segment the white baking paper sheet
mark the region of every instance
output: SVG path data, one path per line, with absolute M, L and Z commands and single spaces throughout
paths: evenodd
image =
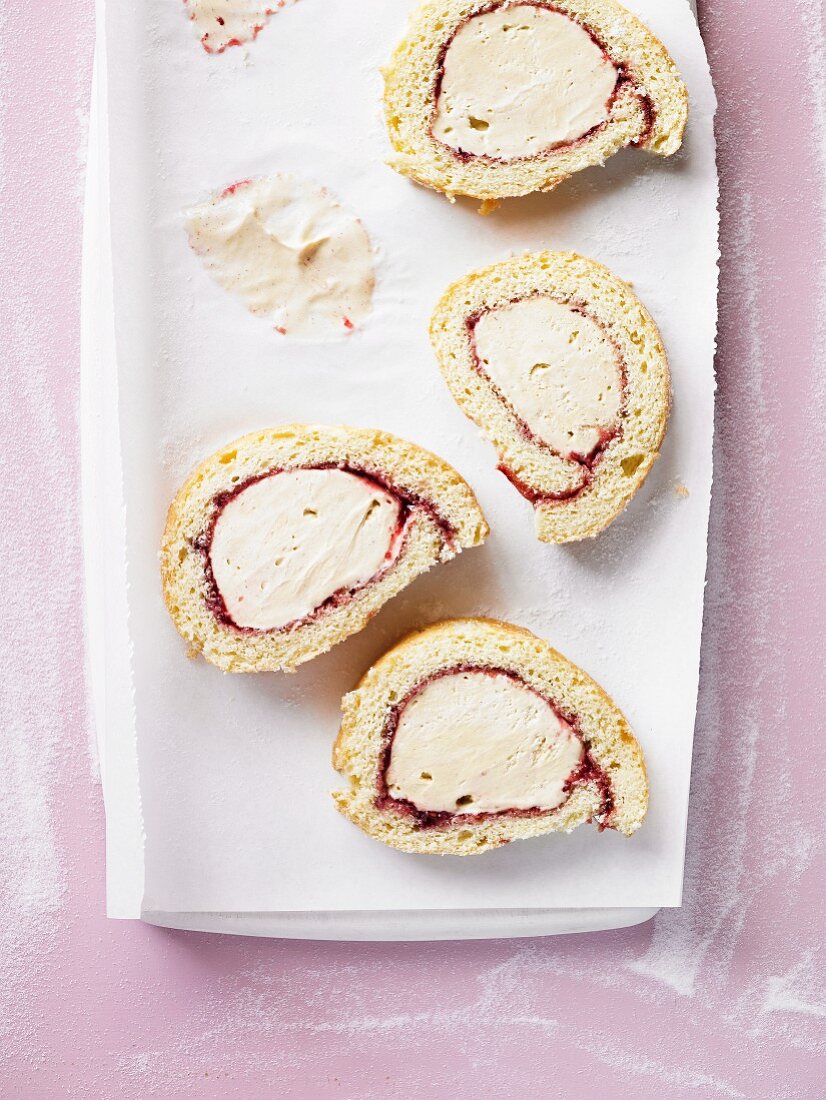
M 130 862 L 133 897 L 143 871 L 143 914 L 609 907 L 679 905 L 698 666 L 711 468 L 717 239 L 712 90 L 701 40 L 686 0 L 636 0 L 631 5 L 668 44 L 690 85 L 693 112 L 683 153 L 668 163 L 629 151 L 550 195 L 512 201 L 489 219 L 412 185 L 384 167 L 378 69 L 402 31 L 412 0 L 303 0 L 277 14 L 253 46 L 211 58 L 202 51 L 177 2 L 146 0 L 106 8 L 106 32 L 114 308 L 122 457 L 133 705 L 145 845 L 142 868 Z M 229 677 L 187 658 L 160 600 L 156 553 L 168 502 L 189 468 L 217 446 L 252 428 L 300 419 L 376 426 L 397 432 L 445 456 L 471 481 L 494 529 L 490 543 L 422 579 L 383 611 L 365 632 L 291 676 Z M 633 841 L 591 829 L 515 845 L 473 860 L 412 857 L 380 847 L 335 813 L 328 792 L 338 779 L 328 763 L 341 698 L 371 661 L 408 629 L 448 615 L 481 613 L 511 619 L 540 633 L 595 675 L 627 713 L 646 751 L 652 794 L 649 820 Z M 663 456 L 638 500 L 597 543 L 567 548 L 544 547 L 535 541 L 530 508 L 495 470 L 494 453 L 451 403 L 426 340 L 429 311 L 449 280 L 516 251 L 542 247 L 573 248 L 602 261 L 633 283 L 659 323 L 673 363 L 675 408 Z M 210 280 L 187 245 L 180 213 L 187 205 L 240 178 L 283 168 L 322 182 L 363 218 L 381 257 L 375 312 L 364 330 L 335 345 L 296 346 L 280 338 Z M 118 803 L 117 773 L 134 783 L 127 737 L 106 736 L 107 806 Z

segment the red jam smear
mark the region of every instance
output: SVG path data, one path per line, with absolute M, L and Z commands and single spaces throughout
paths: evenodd
M 598 466 L 610 444 L 622 436 L 622 423 L 626 412 L 627 370 L 619 345 L 601 322 L 582 303 L 556 300 L 549 295 L 536 294 L 537 297 L 548 297 L 584 317 L 597 326 L 614 350 L 619 371 L 622 396 L 616 428 L 602 429 L 598 443 L 588 455 L 560 453 L 533 431 L 484 369 L 478 353 L 475 334 L 476 325 L 486 313 L 525 301 L 528 297 L 514 298 L 469 316 L 465 322 L 471 354 L 472 367 L 485 381 L 516 422 L 519 432 L 529 443 L 579 467 L 582 475 L 582 483 L 571 489 L 555 493 L 535 489 L 522 480 L 516 472 L 501 463 L 497 468 L 529 502 L 535 505 L 545 502 L 562 503 L 577 499 L 592 483 Z
M 213 508 L 207 528 L 192 542 L 193 549 L 202 556 L 206 585 L 205 601 L 208 610 L 222 626 L 243 634 L 260 634 L 286 632 L 313 621 L 342 606 L 383 577 L 389 565 L 360 586 L 337 590 L 308 615 L 271 631 L 263 631 L 257 628 L 240 626 L 232 619 L 215 578 L 211 560 L 211 548 L 218 519 L 228 504 L 253 485 L 281 473 L 302 470 L 336 470 L 353 475 L 399 500 L 399 514 L 390 547 L 398 545 L 398 552 L 395 556 L 388 550 L 387 561 L 398 560 L 405 552 L 408 523 L 414 511 L 422 511 L 428 514 L 439 529 L 444 543 L 449 547 L 455 546 L 456 529 L 437 512 L 431 502 L 412 492 L 398 487 L 386 475 L 345 464 L 338 464 L 330 462 L 297 467 L 277 468 L 247 479 L 230 490 L 217 494 L 212 501 Z
M 557 813 L 566 803 L 552 809 L 537 807 L 471 814 L 422 810 L 409 800 L 396 798 L 389 793 L 387 778 L 395 736 L 403 713 L 408 704 L 430 683 L 448 676 L 478 671 L 491 676 L 503 675 L 537 695 L 552 709 L 559 719 L 571 727 L 580 741 L 582 752 L 579 765 L 566 781 L 563 791 L 570 795 L 576 787 L 588 784 L 595 784 L 600 794 L 600 808 L 594 816 L 600 831 L 612 827 L 611 818 L 614 808 L 613 790 L 607 774 L 597 762 L 582 735 L 579 718 L 564 712 L 554 700 L 540 692 L 512 670 L 489 665 L 462 663 L 439 671 L 419 682 L 401 701 L 391 708 L 382 736 L 382 748 L 379 760 L 375 805 L 380 810 L 394 810 L 411 819 L 417 829 L 428 829 L 476 823 L 508 817 L 531 818 Z
M 590 26 L 555 4 L 544 0 L 499 0 L 476 11 L 458 23 L 452 34 L 442 46 L 437 63 L 433 94 L 433 114 L 435 115 L 444 80 L 446 55 L 460 29 L 473 19 L 496 11 L 503 7 L 530 6 L 562 15 L 578 25 L 587 34 L 602 53 L 604 58 L 617 70 L 617 80 L 614 88 L 606 103 L 606 109 L 610 117 L 574 139 L 553 144 L 543 151 L 528 156 L 503 159 L 484 154 L 476 154 L 448 145 L 434 136 L 431 125 L 430 137 L 463 163 L 476 160 L 494 164 L 512 164 L 540 158 L 554 152 L 575 148 L 588 141 L 608 124 L 614 104 L 624 88 L 630 85 L 639 101 L 646 120 L 642 133 L 631 143 L 636 146 L 644 146 L 650 137 L 656 120 L 656 109 L 650 97 L 638 87 L 636 80 L 626 62 L 617 62 L 611 55 L 607 47 Z
M 223 198 L 228 197 L 236 193 L 240 189 L 249 185 L 254 181 L 250 178 L 246 178 L 235 182 L 224 189 L 218 198 Z

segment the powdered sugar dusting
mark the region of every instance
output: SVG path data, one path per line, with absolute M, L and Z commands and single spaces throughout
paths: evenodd
M 812 973 L 815 962 L 814 953 L 810 952 L 784 975 L 768 977 L 766 984 L 763 1011 L 770 1013 L 794 1013 L 826 1020 L 826 1001 L 823 996 L 824 989 L 816 987 L 812 981 Z
M 824 25 L 824 6 L 817 0 L 795 0 L 801 23 L 806 29 L 802 54 L 805 60 L 806 86 L 804 93 L 804 104 L 811 116 L 810 133 L 811 147 L 821 181 L 826 178 L 826 29 Z M 821 359 L 826 355 L 826 283 L 821 279 L 812 286 L 813 294 L 817 302 L 816 327 L 817 352 Z M 821 408 L 826 397 L 826 380 L 816 373 L 813 378 L 808 407 L 813 410 Z M 822 240 L 826 238 L 826 204 L 821 202 L 816 212 L 816 218 Z
M 78 211 L 70 183 L 77 164 L 62 149 L 54 171 L 64 171 L 68 190 L 56 202 L 43 186 L 35 166 L 53 140 L 31 128 L 34 98 L 27 73 L 21 71 L 13 15 L 0 8 L 0 77 L 5 90 L 15 86 L 15 99 L 0 102 L 0 198 L 5 215 L 4 233 L 0 234 L 0 270 L 3 282 L 0 317 L 4 338 L 4 366 L 0 376 L 3 409 L 0 549 L 2 597 L 0 601 L 0 712 L 3 716 L 3 762 L 0 772 L 0 1042 L 7 1081 L 9 1066 L 38 1063 L 38 990 L 47 982 L 60 941 L 56 920 L 66 898 L 65 860 L 57 838 L 58 788 L 71 748 L 67 738 L 83 702 L 80 634 L 76 618 L 81 598 L 78 581 L 77 466 L 70 432 L 76 427 L 61 377 L 43 372 L 43 356 L 61 351 L 76 371 L 77 342 L 53 343 L 54 326 L 63 323 L 60 299 L 68 275 L 57 254 L 46 262 L 44 241 L 63 241 L 69 215 Z M 51 315 L 42 306 L 51 301 L 56 305 Z M 77 259 L 77 241 L 70 254 Z
M 266 1039 L 263 1057 L 268 1072 L 291 1075 L 295 1049 L 344 1040 L 349 1057 L 390 1067 L 421 1046 L 435 1055 L 444 1036 L 455 1055 L 455 1072 L 469 1072 L 490 1086 L 479 1094 L 496 1096 L 503 1060 L 508 1060 L 509 1096 L 530 1087 L 536 1068 L 530 1057 L 542 1050 L 566 1050 L 589 1062 L 595 1085 L 603 1077 L 625 1085 L 624 1095 L 637 1095 L 635 1087 L 665 1086 L 703 1090 L 702 1094 L 738 1097 L 745 1094 L 725 1075 L 700 1066 L 682 1064 L 679 1054 L 666 1048 L 648 1053 L 628 1045 L 611 1027 L 583 1019 L 577 1012 L 540 1008 L 530 981 L 530 963 L 548 950 L 518 955 L 437 1006 L 428 1005 L 426 985 L 406 968 L 399 948 L 394 948 L 384 966 L 362 959 L 360 965 L 333 964 L 304 972 L 298 985 L 313 991 L 300 1014 L 295 1013 L 296 984 L 283 977 L 274 977 L 265 964 L 244 972 L 242 982 L 219 983 L 214 998 L 193 1014 L 186 1043 L 127 1056 L 120 1061 L 118 1071 L 135 1090 L 151 1095 L 192 1078 L 195 1067 L 209 1057 L 212 1075 L 224 1076 L 233 1064 L 228 1051 L 248 1049 L 251 1041 Z M 431 1061 L 426 1074 L 429 1086 L 438 1089 L 452 1078 L 452 1065 Z M 374 990 L 367 1003 L 353 990 L 353 982 L 366 973 L 372 977 Z M 408 1073 L 380 1078 L 359 1095 L 386 1096 L 379 1082 L 410 1080 Z M 408 1008 L 398 1008 L 398 981 L 404 980 L 412 1001 Z M 512 1061 L 511 1039 L 518 1034 L 523 1059 Z M 451 977 L 459 981 L 469 959 L 450 966 Z M 506 972 L 519 978 L 519 984 L 496 987 Z M 439 948 L 420 948 L 433 964 L 439 959 Z M 309 1096 L 318 1085 L 319 1076 L 313 1076 L 304 1084 Z

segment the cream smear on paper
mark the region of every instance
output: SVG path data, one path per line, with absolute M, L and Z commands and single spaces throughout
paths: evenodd
M 577 310 L 541 295 L 488 311 L 479 318 L 473 333 L 481 366 L 534 434 L 563 455 L 590 455 L 608 432 L 616 427 L 622 404 L 622 375 L 616 351 L 595 321 Z
M 306 342 L 324 342 L 341 338 L 363 323 L 371 308 L 374 285 L 374 256 L 369 237 L 360 220 L 344 208 L 324 188 L 286 173 L 241 181 L 185 212 L 189 242 L 214 280 L 231 293 L 241 298 L 253 314 L 270 319 L 277 332 Z
M 200 35 L 201 44 L 209 54 L 222 54 L 228 47 L 241 45 L 255 39 L 273 14 L 286 4 L 285 0 L 201 0 L 184 0 L 188 14 Z

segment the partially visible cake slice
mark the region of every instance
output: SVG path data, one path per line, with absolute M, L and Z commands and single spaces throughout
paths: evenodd
M 443 375 L 457 403 L 493 443 L 499 455 L 499 468 L 535 507 L 537 535 L 543 542 L 562 543 L 596 536 L 616 518 L 642 484 L 658 456 L 667 425 L 670 403 L 670 380 L 666 354 L 655 322 L 627 284 L 598 263 L 572 253 L 544 252 L 514 258 L 473 273 L 451 285 L 439 302 L 431 321 L 431 338 Z
M 389 163 L 399 172 L 450 196 L 465 195 L 491 200 L 550 190 L 574 173 L 602 162 L 625 146 L 634 145 L 660 156 L 670 156 L 680 148 L 687 118 L 688 96 L 677 69 L 665 48 L 643 24 L 615 0 L 425 0 L 413 13 L 407 33 L 385 72 L 385 115 L 394 154 Z
M 290 671 L 362 629 L 380 608 L 423 572 L 486 540 L 489 528 L 470 487 L 450 465 L 420 447 L 383 432 L 355 428 L 292 424 L 247 435 L 220 450 L 195 469 L 171 505 L 160 551 L 164 598 L 172 619 L 194 655 L 200 653 L 224 672 Z
M 489 619 L 446 620 L 408 637 L 381 658 L 342 702 L 343 720 L 333 753 L 333 764 L 348 784 L 333 794 L 338 809 L 366 833 L 392 847 L 415 853 L 473 855 L 518 839 L 571 830 L 590 821 L 630 836 L 639 828 L 647 812 L 648 790 L 643 754 L 623 715 L 600 687 L 586 674 L 529 631 Z

